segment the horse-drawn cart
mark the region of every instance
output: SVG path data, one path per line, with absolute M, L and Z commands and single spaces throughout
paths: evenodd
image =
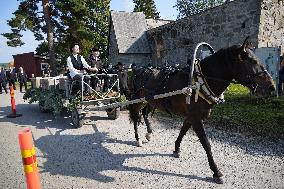
M 41 77 L 31 78 L 32 86 L 32 90 L 37 91 L 43 95 L 38 94 L 31 95 L 26 98 L 32 98 L 32 96 L 37 96 L 35 101 L 38 101 L 40 110 L 43 112 L 48 112 L 53 111 L 50 103 L 57 103 L 53 101 L 61 101 L 62 107 L 67 108 L 71 111 L 71 116 L 74 127 L 78 128 L 83 126 L 85 116 L 88 111 L 103 110 L 107 111 L 108 118 L 114 120 L 118 118 L 120 109 L 119 107 L 108 107 L 107 105 L 115 102 L 119 102 L 121 96 L 119 88 L 119 80 L 117 74 L 94 74 L 90 75 L 84 75 L 81 81 L 74 81 L 66 76 L 50 77 L 43 78 Z M 55 97 L 49 97 L 50 96 L 57 96 Z
M 183 94 L 187 96 L 186 103 L 189 104 L 192 90 L 198 91 L 195 94 L 197 99 L 200 89 L 196 84 L 204 82 L 197 79 L 196 83 L 192 83 L 193 74 L 193 70 L 198 70 L 195 63 L 199 60 L 196 57 L 197 51 L 200 46 L 204 46 L 208 48 L 213 55 L 214 51 L 213 49 L 208 43 L 201 43 L 196 46 L 189 76 L 189 81 L 188 86 L 178 90 L 163 93 L 136 99 L 132 99 L 124 102 L 120 102 L 120 98 L 121 96 L 119 88 L 119 79 L 117 74 L 101 74 L 83 75 L 81 81 L 73 81 L 67 77 L 65 77 L 32 78 L 32 89 L 39 89 L 41 94 L 44 91 L 50 91 L 52 94 L 57 92 L 61 94 L 62 107 L 71 107 L 71 116 L 73 124 L 76 128 L 83 127 L 85 115 L 89 111 L 105 110 L 107 113 L 109 118 L 115 120 L 119 115 L 119 111 L 121 107 L 150 100 L 165 98 L 176 95 Z M 39 103 L 40 110 L 44 112 L 49 111 L 49 108 L 46 106 L 47 102 L 44 95 L 41 99 L 40 97 L 33 101 L 38 101 Z M 77 94 L 72 94 L 75 85 L 79 84 L 80 88 Z M 30 99 L 32 95 L 27 95 Z

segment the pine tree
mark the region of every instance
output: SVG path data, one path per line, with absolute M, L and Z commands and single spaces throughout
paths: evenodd
M 226 1 L 224 0 L 177 0 L 177 2 L 175 6 L 179 12 L 178 18 L 180 18 L 190 16 L 201 12 L 209 8 L 211 8 L 219 5 L 224 3 Z
M 83 56 L 87 56 L 90 50 L 94 45 L 102 49 L 102 59 L 106 56 L 108 33 L 109 16 L 110 4 L 110 0 L 98 0 L 94 1 L 84 0 L 62 0 L 58 1 L 54 0 L 53 1 L 43 0 L 23 0 L 16 11 L 14 12 L 15 18 L 8 20 L 8 25 L 11 27 L 12 33 L 1 34 L 8 39 L 7 45 L 15 47 L 20 46 L 24 44 L 21 40 L 22 35 L 19 33 L 24 30 L 29 30 L 34 33 L 35 39 L 42 42 L 36 49 L 37 53 L 43 55 L 51 55 L 50 50 L 50 44 L 54 43 L 53 49 L 57 60 L 62 60 L 62 64 L 66 64 L 66 56 L 70 54 L 69 50 L 72 44 L 77 43 L 79 44 L 82 51 Z M 47 9 L 43 9 L 45 4 Z
M 135 12 L 143 12 L 145 14 L 146 18 L 152 18 L 156 19 L 160 18 L 159 13 L 160 12 L 157 12 L 156 6 L 154 0 L 133 0 L 134 4 L 135 4 L 134 11 Z

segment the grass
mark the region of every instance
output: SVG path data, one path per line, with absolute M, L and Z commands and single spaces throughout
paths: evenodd
M 225 92 L 225 97 L 226 101 L 225 103 L 214 106 L 211 116 L 209 120 L 207 120 L 207 124 L 218 129 L 227 131 L 257 135 L 273 137 L 279 138 L 280 137 L 284 137 L 284 96 L 280 97 L 259 98 L 253 97 L 249 95 L 249 90 L 241 85 L 235 84 L 231 84 Z M 169 116 L 169 114 L 157 111 L 156 116 Z M 174 119 L 182 120 L 175 116 L 174 115 Z
M 218 105 L 213 108 L 211 119 L 209 120 L 215 127 L 223 129 L 260 135 L 269 136 L 284 137 L 284 96 L 280 97 L 258 98 L 249 96 L 249 91 L 244 87 L 240 85 L 231 84 L 225 93 L 226 103 Z

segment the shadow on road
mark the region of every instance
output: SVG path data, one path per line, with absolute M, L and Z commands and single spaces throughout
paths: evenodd
M 269 137 L 257 136 L 253 136 L 235 133 L 228 131 L 222 131 L 212 127 L 206 123 L 205 129 L 210 140 L 218 141 L 226 144 L 240 148 L 250 155 L 254 155 L 259 156 L 257 155 L 272 156 L 277 156 L 281 157 L 284 156 L 284 138 L 280 139 L 273 138 Z M 179 132 L 182 126 L 182 119 L 179 119 L 167 117 L 155 117 L 154 119 L 158 122 L 161 128 L 171 129 L 175 132 Z M 195 134 L 191 127 L 187 133 L 191 132 L 194 136 Z M 181 121 L 178 125 L 176 120 Z M 181 145 L 187 145 L 182 143 Z
M 13 123 L 19 126 L 23 126 L 25 127 L 30 126 L 34 126 L 38 129 L 46 129 L 47 127 L 52 128 L 61 129 L 61 130 L 73 128 L 74 127 L 70 124 L 71 120 L 70 116 L 66 113 L 61 113 L 63 114 L 58 117 L 56 117 L 50 113 L 44 113 L 40 112 L 38 105 L 39 104 L 19 104 L 15 107 L 17 108 L 17 112 L 18 114 L 22 114 L 22 117 L 12 118 L 7 118 L 6 116 L 10 114 L 11 114 L 11 108 L 10 106 L 4 107 L 0 107 L 0 125 L 2 121 L 3 122 L 8 122 Z
M 55 175 L 61 175 L 79 177 L 94 179 L 100 182 L 106 183 L 115 181 L 115 178 L 105 175 L 104 171 L 110 170 L 123 171 L 129 171 L 167 176 L 176 176 L 191 179 L 202 180 L 208 182 L 212 182 L 212 178 L 206 177 L 204 178 L 193 175 L 179 174 L 138 167 L 131 167 L 123 165 L 126 159 L 138 157 L 161 156 L 168 158 L 174 158 L 167 154 L 160 154 L 156 153 L 152 154 L 114 154 L 104 146 L 108 143 L 111 143 L 133 145 L 132 143 L 108 138 L 108 134 L 104 132 L 99 132 L 95 124 L 93 126 L 94 130 L 94 134 L 80 135 L 54 135 L 44 136 L 35 141 L 37 147 L 43 152 L 44 156 L 47 160 L 42 166 L 43 172 L 48 172 Z

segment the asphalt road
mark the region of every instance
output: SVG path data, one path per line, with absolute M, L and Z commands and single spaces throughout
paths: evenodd
M 153 141 L 145 143 L 143 147 L 135 147 L 133 128 L 129 121 L 127 112 L 122 112 L 121 116 L 115 121 L 108 120 L 105 112 L 92 112 L 86 120 L 86 125 L 78 129 L 73 129 L 69 115 L 65 114 L 56 119 L 50 114 L 45 114 L 40 112 L 37 104 L 29 104 L 21 99 L 23 95 L 16 91 L 17 112 L 24 115 L 16 119 L 6 118 L 11 112 L 9 95 L 4 94 L 0 95 L 0 178 L 0 189 L 6 189 L 25 188 L 25 180 L 17 136 L 19 130 L 28 127 L 32 130 L 33 134 L 42 185 L 42 189 L 85 188 L 107 188 L 137 189 L 148 188 L 208 188 L 284 188 L 284 139 L 252 138 L 238 134 L 224 132 L 213 129 L 207 125 L 206 129 L 211 142 L 214 157 L 217 164 L 224 175 L 224 184 L 218 185 L 212 182 L 212 173 L 208 165 L 206 155 L 195 134 L 191 129 L 184 138 L 181 147 L 182 153 L 179 159 L 173 158 L 171 154 L 174 148 L 174 143 L 182 123 L 169 118 L 152 118 L 154 133 Z M 145 127 L 141 126 L 139 130 L 145 141 Z

